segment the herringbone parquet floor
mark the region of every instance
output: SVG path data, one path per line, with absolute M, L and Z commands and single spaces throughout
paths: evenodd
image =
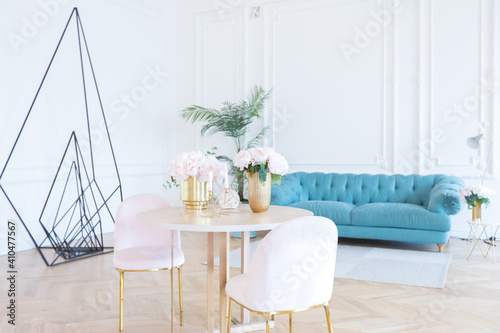
M 465 259 L 466 253 L 466 241 L 452 238 L 445 251 L 454 253 L 444 290 L 341 279 L 336 278 L 331 305 L 334 332 L 359 332 L 500 332 L 500 264 L 487 261 L 476 252 L 468 263 Z M 7 323 L 6 308 L 8 300 L 6 292 L 2 291 L 0 304 L 5 313 L 0 323 L 0 332 L 43 333 L 73 333 L 118 332 L 118 272 L 113 268 L 112 253 L 50 268 L 46 267 L 35 250 L 18 252 L 17 259 L 19 269 L 17 287 L 17 320 L 15 328 Z M 170 276 L 168 272 L 129 273 L 125 275 L 125 332 L 130 333 L 170 332 Z M 175 326 L 175 332 L 194 332 L 203 330 L 205 324 L 206 284 L 205 274 L 206 266 L 200 264 L 205 258 L 205 234 L 183 233 L 182 244 L 187 260 L 184 266 L 183 279 L 185 310 L 185 327 Z M 321 308 L 294 315 L 294 332 L 327 332 L 324 312 Z M 387 247 L 428 251 L 437 251 L 436 245 L 396 243 L 354 240 L 341 240 L 340 244 Z M 276 328 L 271 332 L 288 332 L 288 316 L 276 316 Z M 232 240 L 231 249 L 239 247 L 239 241 Z M 112 244 L 112 233 L 107 237 L 107 244 Z M 174 320 L 178 323 L 178 303 Z M 0 260 L 6 265 L 7 259 L 4 255 Z M 238 270 L 233 270 L 232 275 L 238 274 Z

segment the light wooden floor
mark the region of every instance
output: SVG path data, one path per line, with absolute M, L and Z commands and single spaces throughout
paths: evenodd
M 500 332 L 500 264 L 485 260 L 476 252 L 468 263 L 465 259 L 467 242 L 452 238 L 445 251 L 454 253 L 444 290 L 341 279 L 335 280 L 331 305 L 334 332 Z M 2 314 L 0 332 L 43 333 L 65 333 L 118 332 L 118 273 L 112 266 L 112 253 L 50 268 L 46 267 L 34 249 L 18 253 L 17 260 L 19 266 L 17 303 L 18 309 L 16 329 L 7 324 L 7 316 Z M 170 332 L 170 289 L 168 272 L 152 272 L 148 273 L 129 273 L 125 275 L 125 333 Z M 205 324 L 205 266 L 200 264 L 205 258 L 205 234 L 183 233 L 182 245 L 187 259 L 184 270 L 185 327 L 175 326 L 176 332 L 193 332 L 202 330 Z M 294 332 L 327 332 L 325 317 L 322 308 L 294 315 Z M 429 251 L 436 251 L 437 247 L 432 245 L 353 240 L 341 240 L 341 244 L 361 245 Z M 276 316 L 276 328 L 271 332 L 288 332 L 288 316 Z M 7 294 L 2 290 L 0 306 L 6 314 Z M 239 247 L 239 241 L 232 239 L 231 249 Z M 0 260 L 6 268 L 7 259 L 4 255 Z M 112 235 L 106 235 L 107 243 L 111 244 Z M 178 307 L 176 303 L 176 321 L 178 324 Z M 238 270 L 233 270 L 232 275 L 238 274 Z M 259 239 L 265 234 L 259 232 Z

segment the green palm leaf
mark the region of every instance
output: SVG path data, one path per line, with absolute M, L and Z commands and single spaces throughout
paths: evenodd
M 181 111 L 181 117 L 187 121 L 191 121 L 193 123 L 200 121 L 206 121 L 208 122 L 213 120 L 220 116 L 219 110 L 206 108 L 199 106 L 193 105 L 188 107 Z
M 256 119 L 262 119 L 265 105 L 270 96 L 271 91 L 266 92 L 262 87 L 255 86 L 245 100 L 240 101 L 239 103 L 223 102 L 222 106 L 219 110 L 212 108 L 206 108 L 201 106 L 193 105 L 186 108 L 181 111 L 181 117 L 187 121 L 193 123 L 199 122 L 203 123 L 201 130 L 201 135 L 212 135 L 216 133 L 222 133 L 226 136 L 232 138 L 238 152 L 243 149 L 254 147 L 262 142 L 265 137 L 270 130 L 269 126 L 262 128 L 259 133 L 246 144 L 245 143 L 246 136 L 252 123 Z M 238 179 L 238 191 L 242 200 L 243 196 L 243 178 L 242 173 L 232 167 L 230 172 L 235 174 Z M 226 157 L 219 156 L 219 158 L 230 161 L 232 166 L 232 160 Z
M 269 131 L 270 130 L 270 126 L 266 126 L 252 139 L 249 142 L 247 146 L 247 150 L 249 148 L 253 148 L 259 145 L 261 145 L 265 137 Z

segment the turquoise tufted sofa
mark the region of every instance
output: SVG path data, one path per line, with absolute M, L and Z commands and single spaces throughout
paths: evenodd
M 451 228 L 451 220 L 449 215 L 457 214 L 462 208 L 459 193 L 464 184 L 460 178 L 444 175 L 388 175 L 317 173 L 296 172 L 285 176 L 280 185 L 273 185 L 272 189 L 271 204 L 292 206 L 309 210 L 318 216 L 323 216 L 332 219 L 338 228 L 339 237 L 421 242 L 438 244 L 440 253 L 448 240 L 448 234 Z

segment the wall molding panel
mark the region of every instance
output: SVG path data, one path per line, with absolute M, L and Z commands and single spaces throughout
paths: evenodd
M 282 134 L 280 116 L 284 108 L 292 109 L 293 115 L 299 117 L 310 112 L 314 118 L 323 111 L 309 110 L 302 105 L 282 103 L 290 93 L 284 89 L 294 78 L 284 77 L 289 59 L 301 59 L 286 48 L 292 45 L 282 38 L 297 38 L 298 43 L 308 42 L 308 35 L 324 39 L 325 51 L 332 52 L 330 34 L 347 41 L 373 17 L 371 12 L 388 9 L 400 2 L 405 18 L 395 13 L 388 24 L 382 25 L 380 34 L 371 40 L 369 47 L 356 54 L 355 66 L 378 70 L 370 73 L 373 86 L 371 107 L 367 110 L 374 127 L 367 132 L 360 132 L 358 143 L 341 142 L 345 133 L 349 133 L 351 127 L 341 128 L 339 132 L 326 133 L 326 140 L 335 141 L 321 143 L 311 149 L 319 152 L 332 145 L 347 145 L 337 159 L 327 155 L 312 158 L 288 152 L 292 170 L 385 173 L 450 173 L 472 180 L 481 178 L 489 147 L 485 145 L 477 151 L 469 151 L 459 135 L 469 136 L 483 132 L 496 144 L 500 144 L 498 112 L 500 93 L 495 85 L 500 79 L 500 16 L 500 3 L 494 0 L 468 1 L 443 0 L 444 4 L 428 0 L 399 1 L 395 0 L 291 0 L 261 4 L 261 18 L 250 18 L 250 7 L 231 8 L 222 16 L 216 11 L 196 13 L 196 102 L 206 106 L 213 78 L 206 75 L 212 65 L 208 63 L 207 54 L 218 45 L 211 45 L 207 38 L 214 34 L 214 27 L 235 31 L 234 38 L 224 40 L 231 43 L 235 65 L 225 71 L 233 71 L 237 74 L 227 85 L 232 87 L 239 99 L 244 96 L 250 87 L 249 80 L 261 77 L 261 83 L 265 89 L 276 88 L 264 113 L 263 126 L 270 126 L 271 130 L 265 144 L 279 150 L 289 145 L 290 133 Z M 453 3 L 460 12 L 469 15 L 468 25 L 471 29 L 463 42 L 467 53 L 450 53 L 451 59 L 461 57 L 468 62 L 469 73 L 458 82 L 450 81 L 450 88 L 446 90 L 447 71 L 444 51 L 449 27 L 450 35 L 457 21 L 453 12 L 448 13 L 439 10 Z M 477 85 L 481 96 L 488 92 L 482 82 L 490 86 L 492 92 L 478 103 L 477 109 L 456 128 L 445 119 L 448 105 L 464 103 L 469 95 L 474 94 Z M 323 25 L 327 32 L 316 30 L 314 18 L 324 19 L 325 12 L 353 18 L 356 13 L 360 18 L 351 22 L 333 20 L 331 25 Z M 499 150 L 494 148 L 486 179 L 498 179 Z M 405 57 L 409 52 L 404 49 L 410 44 L 415 50 L 413 68 L 409 68 Z M 332 67 L 339 66 L 349 69 L 339 74 L 334 70 L 333 75 L 347 74 L 353 67 L 348 63 L 339 64 L 337 58 L 332 58 Z M 317 72 L 319 81 L 329 78 L 317 64 L 311 63 L 311 70 Z M 198 148 L 206 147 L 206 139 L 198 137 Z M 315 130 L 310 122 L 305 124 L 305 134 Z M 402 97 L 402 90 L 412 93 L 414 100 Z M 415 22 L 408 31 L 407 17 L 413 17 Z M 362 136 L 370 135 L 371 141 L 367 146 Z M 308 85 L 300 75 L 296 84 Z M 319 131 L 323 131 L 326 125 L 319 122 Z M 414 137 L 407 137 L 408 130 L 414 131 Z M 439 139 L 442 135 L 448 138 L 443 144 Z M 311 46 L 316 50 L 319 42 Z M 408 125 L 408 119 L 415 121 Z M 255 67 L 256 62 L 263 66 Z
M 391 173 L 395 172 L 395 162 L 397 158 L 398 117 L 397 108 L 399 103 L 398 96 L 399 75 L 398 50 L 399 21 L 396 14 L 387 26 L 382 26 L 382 31 L 376 42 L 381 43 L 382 55 L 382 61 L 378 66 L 383 69 L 380 78 L 382 104 L 377 109 L 382 119 L 380 127 L 381 136 L 378 142 L 378 153 L 374 153 L 369 162 L 365 163 L 349 161 L 349 155 L 343 156 L 343 161 L 335 163 L 325 162 L 310 162 L 306 160 L 290 161 L 292 166 L 298 168 L 304 167 L 309 168 L 315 165 L 324 168 L 330 168 L 337 171 L 357 169 L 364 172 Z M 268 89 L 276 86 L 275 82 L 276 76 L 275 66 L 277 61 L 276 56 L 276 30 L 284 15 L 300 11 L 319 11 L 362 2 L 373 4 L 375 9 L 382 10 L 387 10 L 389 1 L 378 0 L 376 1 L 308 1 L 282 2 L 263 6 L 263 70 L 264 86 Z M 279 149 L 279 139 L 276 134 L 276 123 L 275 123 L 277 108 L 275 101 L 276 97 L 272 95 L 265 118 L 264 125 L 271 127 L 271 134 L 268 144 Z
M 420 161 L 417 166 L 419 174 L 440 173 L 452 173 L 463 178 L 474 179 L 482 178 L 489 148 L 489 144 L 484 144 L 476 153 L 468 148 L 465 143 L 455 142 L 458 151 L 462 151 L 464 155 L 472 155 L 468 162 L 458 163 L 446 162 L 445 158 L 437 152 L 436 145 L 440 140 L 435 133 L 453 133 L 461 129 L 436 127 L 436 117 L 443 116 L 442 110 L 437 110 L 434 106 L 434 100 L 440 97 L 435 95 L 434 88 L 435 68 L 433 62 L 433 15 L 433 2 L 429 0 L 419 0 L 419 7 L 419 109 L 419 138 L 416 144 L 416 148 L 420 153 Z M 465 137 L 483 133 L 494 142 L 498 141 L 494 130 L 495 118 L 495 93 L 487 93 L 485 85 L 492 87 L 494 83 L 495 54 L 497 47 L 495 37 L 495 23 L 498 19 L 493 0 L 484 0 L 472 3 L 477 5 L 480 16 L 478 24 L 479 35 L 477 37 L 479 42 L 478 55 L 479 65 L 478 75 L 476 79 L 477 87 L 462 99 L 453 102 L 467 108 L 467 103 L 473 100 L 475 95 L 482 96 L 487 95 L 487 98 L 477 98 L 477 112 L 479 116 L 479 127 Z M 493 150 L 491 160 L 487 174 L 487 179 L 497 179 L 496 161 L 498 157 L 497 150 Z M 464 123 L 470 119 L 463 119 Z M 472 116 L 476 113 L 472 112 Z
M 234 30 L 236 38 L 232 42 L 234 45 L 236 64 L 231 70 L 234 75 L 235 81 L 228 83 L 235 88 L 235 100 L 239 100 L 245 97 L 249 88 L 248 81 L 248 66 L 249 52 L 248 20 L 250 12 L 250 7 L 228 9 L 222 13 L 216 12 L 201 13 L 196 15 L 196 65 L 195 97 L 197 105 L 205 106 L 209 103 L 207 95 L 209 93 L 208 88 L 214 77 L 207 77 L 207 69 L 212 68 L 217 68 L 221 63 L 209 63 L 207 59 L 207 53 L 211 51 L 216 51 L 217 45 L 212 45 L 208 43 L 208 37 L 212 33 L 215 26 L 224 27 L 230 30 Z M 207 141 L 205 137 L 201 137 L 200 132 L 201 126 L 197 125 L 196 136 L 197 134 L 196 149 L 201 150 L 207 150 Z M 221 102 L 229 97 L 226 96 L 218 102 Z M 221 106 L 217 103 L 216 108 Z

